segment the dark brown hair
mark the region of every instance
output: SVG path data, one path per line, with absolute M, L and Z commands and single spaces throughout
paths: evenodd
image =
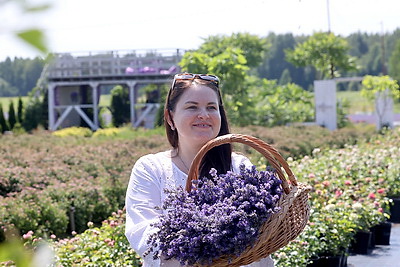
M 197 78 L 193 80 L 179 80 L 175 82 L 174 87 L 169 90 L 166 100 L 164 109 L 164 113 L 173 123 L 171 114 L 170 112 L 175 110 L 176 105 L 184 91 L 194 83 L 206 86 L 210 88 L 216 92 L 219 100 L 219 108 L 221 120 L 221 125 L 220 130 L 217 136 L 224 135 L 230 133 L 229 126 L 220 91 L 217 85 L 209 81 Z M 232 161 L 231 157 L 232 147 L 230 144 L 224 144 L 210 150 L 204 157 L 201 164 L 199 172 L 200 176 L 209 176 L 209 172 L 211 168 L 215 168 L 219 174 L 223 174 L 230 170 Z M 179 149 L 178 145 L 179 143 L 177 130 L 172 130 L 166 118 L 164 118 L 164 123 L 168 140 L 172 147 L 176 149 Z

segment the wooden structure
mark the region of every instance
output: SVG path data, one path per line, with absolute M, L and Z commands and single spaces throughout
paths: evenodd
M 179 72 L 178 64 L 184 51 L 178 49 L 173 51 L 116 51 L 86 55 L 56 54 L 53 60 L 45 67 L 42 77 L 46 78 L 48 90 L 49 130 L 53 131 L 62 128 L 72 126 L 79 126 L 82 118 L 92 130 L 97 130 L 99 126 L 99 101 L 101 93 L 101 86 L 112 85 L 122 85 L 129 88 L 130 111 L 131 125 L 135 127 L 145 124 L 146 119 L 153 116 L 160 105 L 159 103 L 150 103 L 138 104 L 138 87 L 150 84 L 162 85 L 171 82 L 174 74 Z

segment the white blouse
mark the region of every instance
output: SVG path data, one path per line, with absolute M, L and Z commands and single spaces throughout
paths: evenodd
M 157 221 L 162 211 L 153 207 L 161 207 L 166 195 L 163 188 L 174 188 L 180 186 L 185 187 L 186 183 L 187 175 L 183 172 L 173 163 L 170 155 L 170 151 L 166 151 L 155 154 L 148 154 L 138 159 L 132 170 L 126 196 L 126 225 L 125 234 L 131 246 L 142 258 L 144 262 L 144 267 L 176 267 L 181 266 L 179 262 L 175 260 L 167 260 L 163 259 L 153 260 L 152 254 L 145 257 L 142 256 L 148 247 L 147 240 L 149 235 L 155 231 L 155 228 L 149 225 Z M 239 166 L 243 163 L 248 167 L 252 166 L 251 162 L 244 156 L 234 153 L 232 155 L 232 170 L 239 173 Z M 273 259 L 268 257 L 258 262 L 245 266 L 250 267 L 274 267 Z

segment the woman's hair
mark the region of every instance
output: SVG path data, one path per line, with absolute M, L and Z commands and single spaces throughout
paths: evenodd
M 209 87 L 216 92 L 219 99 L 219 108 L 221 120 L 221 125 L 220 130 L 217 136 L 224 135 L 230 133 L 229 126 L 220 91 L 217 85 L 210 81 L 197 78 L 193 80 L 177 80 L 173 86 L 169 91 L 166 100 L 164 110 L 164 114 L 170 118 L 173 124 L 171 113 L 170 112 L 175 110 L 176 105 L 184 91 L 195 83 L 201 85 Z M 232 148 L 231 144 L 224 144 L 210 149 L 203 158 L 199 171 L 200 177 L 206 176 L 209 177 L 209 172 L 211 168 L 215 168 L 219 174 L 225 173 L 231 169 L 231 164 L 232 160 L 231 158 Z M 177 130 L 172 130 L 166 118 L 164 118 L 164 123 L 168 140 L 172 147 L 179 150 L 179 143 Z

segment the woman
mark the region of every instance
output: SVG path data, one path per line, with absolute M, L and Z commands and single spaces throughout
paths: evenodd
M 193 159 L 202 146 L 211 139 L 229 133 L 229 128 L 219 88 L 219 79 L 214 75 L 192 74 L 185 73 L 175 75 L 172 85 L 167 97 L 164 110 L 164 120 L 168 140 L 172 147 L 171 150 L 143 156 L 134 165 L 127 191 L 126 200 L 127 217 L 126 222 L 126 235 L 133 249 L 141 256 L 148 249 L 147 242 L 147 237 L 156 230 L 150 225 L 157 220 L 162 211 L 154 207 L 161 207 L 165 197 L 164 188 L 173 188 L 179 186 L 185 187 L 188 171 Z M 211 149 L 204 158 L 200 171 L 200 176 L 206 176 L 211 168 L 215 168 L 220 173 L 226 173 L 229 169 L 239 173 L 239 165 L 243 163 L 247 166 L 251 166 L 250 162 L 246 157 L 232 152 L 230 143 Z M 143 258 L 145 266 L 181 266 L 177 260 L 153 260 L 152 254 Z M 257 267 L 273 266 L 273 260 L 269 257 L 247 266 Z

